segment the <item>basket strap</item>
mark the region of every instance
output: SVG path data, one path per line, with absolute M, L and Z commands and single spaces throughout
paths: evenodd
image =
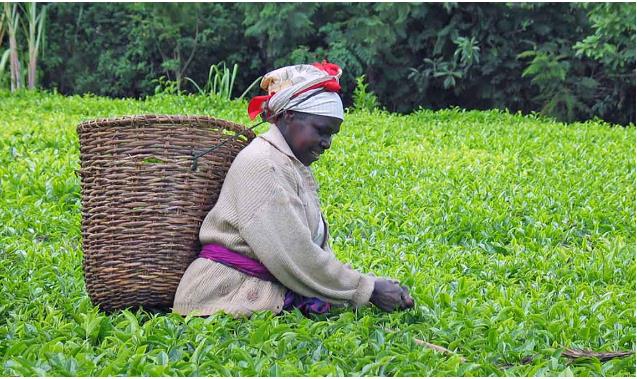
M 242 134 L 242 132 L 238 132 L 233 136 L 229 137 L 220 143 L 199 154 L 195 154 L 195 152 L 193 149 L 193 158 L 192 171 L 194 171 L 198 168 L 197 160 L 203 156 L 210 153 L 215 150 L 231 141 L 238 139 Z M 264 120 L 249 128 L 248 130 L 252 130 L 267 121 Z

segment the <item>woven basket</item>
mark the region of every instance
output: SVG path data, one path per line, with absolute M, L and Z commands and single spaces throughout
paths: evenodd
M 208 117 L 146 115 L 83 122 L 77 128 L 80 144 L 80 170 L 82 205 L 82 229 L 84 260 L 83 264 L 87 291 L 92 301 L 105 311 L 143 307 L 158 310 L 165 310 L 172 306 L 175 292 L 184 271 L 196 257 L 200 248 L 198 236 L 201 223 L 218 198 L 224 178 L 234 158 L 255 136 L 253 132 L 238 124 Z M 197 167 L 193 171 L 193 155 L 224 141 L 236 134 L 240 136 L 197 160 Z

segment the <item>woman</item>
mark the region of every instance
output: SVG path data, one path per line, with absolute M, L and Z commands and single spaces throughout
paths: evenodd
M 259 114 L 272 124 L 269 131 L 257 137 L 237 155 L 226 176 L 218 201 L 202 223 L 199 236 L 203 247 L 201 254 L 187 269 L 176 292 L 173 311 L 184 315 L 193 312 L 199 315 L 208 315 L 220 311 L 236 316 L 248 316 L 256 311 L 269 310 L 275 313 L 296 307 L 306 314 L 327 312 L 333 304 L 349 303 L 356 307 L 371 303 L 386 311 L 410 308 L 414 305 L 406 287 L 401 287 L 398 282 L 357 272 L 336 259 L 328 242 L 329 230 L 320 210 L 316 181 L 309 167 L 331 144 L 332 136 L 338 133 L 343 119 L 342 101 L 336 92 L 340 89 L 338 80 L 342 72 L 336 64 L 324 63 L 283 67 L 264 76 L 260 86 L 268 91 L 268 95 L 255 97 L 247 108 L 252 119 Z

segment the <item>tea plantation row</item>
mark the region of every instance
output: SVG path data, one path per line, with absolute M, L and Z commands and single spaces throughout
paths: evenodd
M 246 102 L 225 102 L 216 98 L 159 95 L 143 100 L 120 100 L 35 93 L 10 94 L 0 93 L 0 366 L 0 375 L 67 375 L 82 376 L 127 375 L 267 376 L 272 375 L 412 375 L 516 375 L 635 375 L 635 356 L 602 362 L 595 358 L 571 360 L 561 356 L 564 347 L 609 351 L 635 350 L 635 128 L 612 127 L 604 123 L 562 124 L 533 116 L 513 115 L 497 111 L 423 110 L 404 117 L 385 113 L 349 113 L 330 150 L 314 167 L 325 213 L 333 230 L 333 245 L 338 257 L 363 271 L 399 279 L 410 287 L 417 306 L 408 312 L 386 314 L 372 308 L 342 310 L 307 320 L 298 311 L 277 316 L 265 312 L 238 321 L 224 315 L 196 318 L 125 311 L 106 316 L 91 304 L 84 288 L 80 226 L 79 146 L 75 126 L 86 119 L 146 113 L 210 115 L 252 125 L 245 114 Z M 446 356 L 415 343 L 414 338 L 444 346 L 457 354 Z

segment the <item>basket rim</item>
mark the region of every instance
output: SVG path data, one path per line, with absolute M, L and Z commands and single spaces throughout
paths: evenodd
M 176 124 L 198 122 L 196 123 L 209 124 L 218 127 L 222 127 L 239 133 L 251 138 L 255 138 L 256 134 L 244 125 L 240 124 L 236 122 L 204 115 L 180 115 L 158 114 L 140 114 L 136 115 L 128 115 L 94 119 L 83 121 L 77 125 L 77 131 L 82 132 L 89 128 L 105 128 L 117 126 L 122 126 L 127 123 L 144 122 L 151 122 L 156 125 L 167 124 Z

